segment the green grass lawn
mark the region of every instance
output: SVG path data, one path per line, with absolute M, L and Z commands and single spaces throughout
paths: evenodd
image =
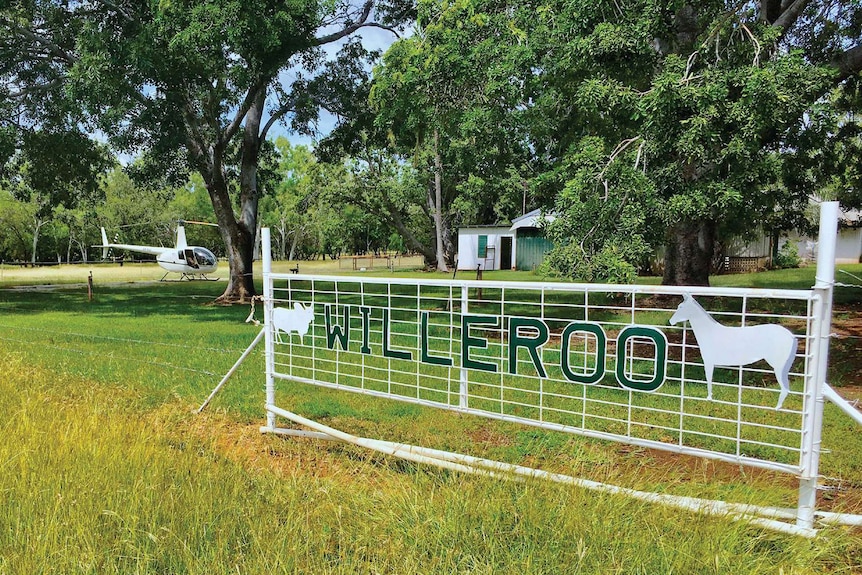
M 781 535 L 719 517 L 706 517 L 540 481 L 519 483 L 459 474 L 407 463 L 337 443 L 263 436 L 263 358 L 255 353 L 202 416 L 192 413 L 258 332 L 245 321 L 250 307 L 211 305 L 225 283 L 115 284 L 161 277 L 156 265 L 94 268 L 96 295 L 91 303 L 80 284 L 54 290 L 0 290 L 0 435 L 0 574 L 15 573 L 848 573 L 862 571 L 862 534 L 857 530 L 827 527 L 815 541 Z M 353 433 L 484 456 L 643 489 L 761 504 L 795 506 L 796 482 L 783 475 L 666 454 L 291 383 L 280 390 L 286 408 Z M 821 470 L 832 490 L 822 493 L 823 507 L 862 512 L 862 433 L 845 417 L 827 405 Z M 813 268 L 715 278 L 713 284 L 805 288 L 813 284 Z M 47 280 L 41 270 L 3 270 L 2 285 L 82 282 L 79 276 L 53 267 Z M 844 309 L 859 310 L 862 289 L 838 288 L 835 298 Z M 487 272 L 485 279 L 542 279 L 524 272 Z M 395 271 L 398 276 L 451 277 L 423 272 Z M 861 276 L 862 265 L 840 267 Z M 333 267 L 315 272 L 348 273 Z

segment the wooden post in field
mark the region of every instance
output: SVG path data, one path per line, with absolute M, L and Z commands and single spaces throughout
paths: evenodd
M 89 272 L 88 281 L 88 301 L 91 302 L 93 298 L 93 278 L 92 271 Z

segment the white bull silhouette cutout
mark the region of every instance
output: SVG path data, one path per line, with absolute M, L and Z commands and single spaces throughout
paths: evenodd
M 313 303 L 306 308 L 300 302 L 294 302 L 294 309 L 280 308 L 274 308 L 272 314 L 272 322 L 274 329 L 275 340 L 279 343 L 283 343 L 280 337 L 280 332 L 285 332 L 289 337 L 291 332 L 297 332 L 301 338 L 307 334 L 309 327 L 314 318 Z
M 790 389 L 788 377 L 797 349 L 797 340 L 789 330 L 779 325 L 770 324 L 742 327 L 730 327 L 721 325 L 706 312 L 689 294 L 685 294 L 681 303 L 668 322 L 673 325 L 688 319 L 701 351 L 708 388 L 707 399 L 712 399 L 712 379 L 714 366 L 733 367 L 747 365 L 763 359 L 772 367 L 781 389 L 780 395 L 775 409 L 780 409 Z

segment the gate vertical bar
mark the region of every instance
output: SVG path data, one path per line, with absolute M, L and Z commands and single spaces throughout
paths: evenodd
M 275 405 L 274 362 L 274 351 L 271 320 L 273 304 L 272 266 L 270 229 L 266 227 L 261 229 L 261 233 L 263 253 L 263 289 L 265 328 L 265 360 L 266 382 L 266 405 Z M 269 430 L 274 430 L 276 426 L 276 416 L 271 411 L 267 411 L 267 426 Z
M 467 335 L 463 332 L 464 328 L 464 324 L 463 317 L 467 315 L 469 295 L 469 289 L 466 283 L 461 285 L 461 314 L 462 318 L 461 325 L 461 351 L 462 357 L 465 357 L 464 346 Z M 459 400 L 459 406 L 464 409 L 468 408 L 468 385 L 469 377 L 468 370 L 463 365 L 460 369 Z
M 808 383 L 804 399 L 801 468 L 799 495 L 796 524 L 800 527 L 811 529 L 814 523 L 821 445 L 824 402 L 824 388 L 826 383 L 831 326 L 832 304 L 839 207 L 837 202 L 824 202 L 821 204 L 816 273 L 814 291 L 818 297 L 812 345 L 815 353 L 813 376 Z

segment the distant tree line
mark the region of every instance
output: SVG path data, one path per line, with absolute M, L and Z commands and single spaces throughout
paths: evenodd
M 23 263 L 69 263 L 101 260 L 101 251 L 92 247 L 101 243 L 99 227 L 105 227 L 111 242 L 144 245 L 170 245 L 175 239 L 176 227 L 179 221 L 214 223 L 216 219 L 202 178 L 194 173 L 184 185 L 157 187 L 134 181 L 142 165 L 133 163 L 125 168 L 113 162 L 105 150 L 104 162 L 95 166 L 89 180 L 73 185 L 63 202 L 57 194 L 39 193 L 28 174 L 30 164 L 5 179 L 0 189 L 0 261 Z M 286 138 L 278 137 L 267 158 L 267 179 L 262 193 L 260 225 L 272 227 L 274 258 L 297 260 L 337 258 L 344 254 L 362 254 L 406 251 L 405 244 L 396 230 L 377 217 L 352 204 L 340 201 L 345 191 L 355 185 L 354 174 L 345 166 L 320 163 L 308 147 L 291 145 Z M 214 227 L 186 224 L 186 232 L 189 243 L 207 247 L 219 257 L 226 257 L 226 251 L 220 235 Z M 66 178 L 61 168 L 58 179 Z M 124 256 L 113 252 L 112 258 Z
M 536 208 L 556 214 L 545 230 L 555 246 L 546 263 L 546 272 L 587 281 L 629 281 L 658 251 L 663 255 L 665 284 L 706 284 L 722 243 L 758 229 L 775 236 L 801 224 L 811 198 L 837 198 L 850 207 L 862 205 L 862 85 L 862 3 L 827 0 L 702 1 L 668 0 L 367 0 L 363 3 L 267 0 L 49 2 L 9 2 L 0 11 L 0 157 L 9 212 L 30 227 L 7 227 L 20 254 L 29 240 L 34 255 L 42 244 L 71 253 L 72 231 L 61 233 L 60 215 L 101 202 L 108 154 L 89 134 L 104 133 L 110 148 L 139 156 L 126 170 L 144 203 L 149 190 L 179 190 L 194 172 L 207 196 L 232 270 L 223 300 L 242 299 L 254 292 L 248 272 L 259 225 L 272 226 L 281 258 L 400 248 L 421 253 L 429 266 L 444 272 L 454 264 L 458 226 L 501 223 Z M 270 138 L 272 125 L 313 136 L 322 109 L 337 119 L 335 128 L 310 151 Z M 369 26 L 406 34 L 382 54 L 366 50 L 356 33 Z M 321 47 L 337 43 L 338 52 L 327 59 Z M 63 241 L 44 238 L 59 232 Z

